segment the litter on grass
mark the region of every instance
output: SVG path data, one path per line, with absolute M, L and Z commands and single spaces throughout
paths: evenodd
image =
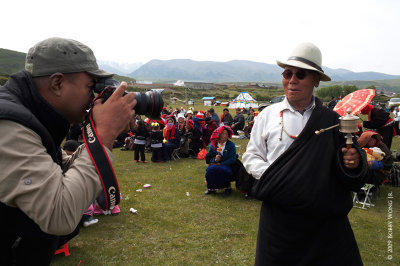
M 129 211 L 134 214 L 136 214 L 138 211 L 136 209 L 132 208 L 131 207 Z
M 138 189 L 135 191 L 139 192 L 142 192 L 142 189 Z
M 147 184 L 143 185 L 143 188 L 147 188 L 151 187 L 151 184 Z

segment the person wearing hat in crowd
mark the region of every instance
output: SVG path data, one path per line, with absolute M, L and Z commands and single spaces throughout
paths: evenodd
M 192 119 L 193 115 L 193 111 L 192 110 L 188 110 L 186 113 L 186 119 L 188 120 Z
M 72 157 L 67 157 L 66 153 L 62 153 L 60 147 L 72 123 L 82 123 L 93 99 L 93 89 L 97 78 L 108 77 L 114 75 L 98 68 L 94 54 L 89 47 L 75 40 L 60 38 L 49 38 L 38 43 L 29 50 L 26 56 L 25 69 L 12 75 L 4 86 L 0 86 L 0 151 L 2 158 L 0 162 L 1 171 L 0 176 L 0 256 L 3 264 L 28 265 L 48 265 L 57 249 L 78 233 L 81 216 L 88 207 L 103 191 L 101 181 L 84 144 L 79 146 Z M 92 114 L 97 134 L 103 145 L 104 153 L 112 163 L 115 158 L 111 152 L 115 138 L 126 129 L 130 119 L 134 116 L 135 97 L 133 93 L 124 94 L 128 86 L 124 81 L 104 104 L 100 99 L 94 103 Z
M 363 122 L 364 128 L 373 130 L 379 133 L 383 137 L 383 141 L 390 150 L 391 148 L 392 140 L 393 136 L 397 134 L 395 128 L 394 129 L 395 121 L 390 117 L 390 113 L 385 111 L 384 109 L 374 107 L 370 103 L 361 110 L 361 114 L 368 115 L 368 120 Z
M 357 191 L 363 186 L 367 169 L 366 155 L 355 142 L 351 148 L 346 148 L 344 135 L 337 128 L 328 130 L 318 135 L 314 131 L 339 124 L 339 114 L 323 106 L 321 100 L 313 96 L 313 89 L 319 86 L 319 81 L 329 81 L 330 77 L 322 71 L 322 56 L 318 47 L 310 43 L 301 43 L 292 53 L 287 61 L 277 61 L 278 66 L 283 67 L 282 82 L 286 98 L 281 102 L 268 106 L 260 113 L 255 121 L 247 148 L 242 158 L 246 171 L 257 180 L 252 189 L 251 196 L 263 201 L 261 209 L 256 254 L 255 265 L 363 265 L 356 241 L 347 216 L 353 205 L 350 191 Z
M 217 122 L 218 126 L 220 123 L 220 119 L 218 115 L 215 111 L 214 108 L 212 108 L 208 110 L 208 112 L 211 118 L 212 119 Z
M 238 130 L 243 130 L 243 129 L 245 125 L 245 119 L 243 114 L 241 108 L 236 108 L 236 114 L 233 120 L 231 127 L 234 133 L 234 135 L 238 135 Z
M 232 180 L 233 173 L 232 170 L 232 166 L 235 162 L 237 157 L 235 144 L 228 139 L 232 138 L 233 133 L 232 129 L 228 126 L 224 125 L 219 127 L 213 131 L 211 138 L 211 143 L 209 146 L 209 150 L 205 158 L 208 165 L 205 176 L 207 184 L 207 188 L 205 195 L 213 194 L 219 189 L 224 189 L 224 195 L 228 196 L 232 193 L 232 189 L 230 183 Z
M 223 115 L 222 113 L 220 121 L 222 125 L 224 125 L 231 126 L 233 122 L 233 119 L 230 113 L 229 114 L 229 109 L 225 108 L 223 110 Z
M 177 117 L 177 127 L 181 136 L 183 136 L 185 133 L 185 121 L 186 119 L 183 113 L 179 113 Z

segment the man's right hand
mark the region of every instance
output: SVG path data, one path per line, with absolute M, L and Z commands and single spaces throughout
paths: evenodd
M 103 144 L 111 150 L 113 146 L 113 143 L 119 134 L 126 130 L 131 120 L 135 114 L 133 108 L 136 104 L 135 96 L 134 93 L 129 93 L 124 96 L 123 95 L 127 87 L 127 82 L 122 82 L 118 88 L 114 92 L 107 100 L 106 102 L 102 103 L 102 99 L 97 100 L 94 104 L 92 112 L 96 130 Z

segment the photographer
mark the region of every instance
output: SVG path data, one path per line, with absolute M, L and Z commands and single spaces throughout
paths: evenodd
M 103 190 L 100 180 L 85 145 L 81 145 L 69 159 L 59 146 L 67 134 L 71 123 L 79 123 L 83 121 L 93 99 L 93 89 L 97 78 L 113 76 L 111 74 L 99 69 L 94 55 L 91 49 L 85 45 L 74 40 L 59 38 L 50 38 L 38 43 L 27 52 L 25 70 L 11 75 L 9 80 L 0 90 L 0 152 L 2 156 L 0 163 L 0 228 L 1 232 L 0 247 L 1 263 L 23 265 L 48 265 L 56 249 L 77 234 L 77 227 L 84 212 Z M 106 101 L 97 100 L 92 109 L 92 116 L 98 137 L 103 145 L 102 149 L 112 163 L 115 159 L 111 152 L 114 140 L 122 132 L 127 129 L 128 123 L 135 112 L 133 108 L 136 104 L 135 95 L 131 92 L 123 97 L 127 84 L 123 82 Z

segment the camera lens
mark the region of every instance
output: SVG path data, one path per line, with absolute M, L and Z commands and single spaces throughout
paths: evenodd
M 134 92 L 137 103 L 134 109 L 137 115 L 144 115 L 152 119 L 159 119 L 161 114 L 162 109 L 164 104 L 161 93 L 159 91 L 155 91 L 151 90 L 146 92 Z M 109 77 L 105 78 L 99 78 L 93 88 L 94 92 L 99 94 L 107 87 L 111 87 L 114 89 L 109 93 L 103 95 L 105 101 L 110 97 L 112 93 L 120 84 L 117 80 L 112 78 Z M 128 93 L 125 91 L 124 95 Z
M 144 115 L 147 117 L 154 119 L 159 119 L 164 103 L 160 92 L 156 91 L 149 91 L 145 92 L 134 92 L 137 103 L 135 107 L 134 108 L 135 112 L 140 115 Z

